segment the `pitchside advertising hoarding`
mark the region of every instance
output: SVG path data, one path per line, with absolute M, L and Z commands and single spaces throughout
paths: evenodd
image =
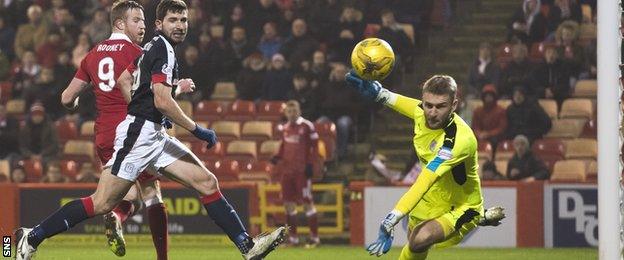
M 206 211 L 199 201 L 195 192 L 187 189 L 162 189 L 163 200 L 167 210 L 169 234 L 222 234 L 222 232 L 207 215 Z M 94 189 L 30 189 L 26 188 L 20 190 L 20 222 L 22 226 L 33 226 L 55 211 L 62 205 L 74 199 L 86 196 L 92 193 Z M 220 190 L 236 210 L 247 227 L 249 220 L 249 189 L 224 189 Z M 124 226 L 126 234 L 149 234 L 150 232 L 146 211 L 142 210 L 125 222 Z M 66 232 L 76 234 L 103 234 L 104 230 L 103 222 L 101 217 L 96 217 L 83 222 Z
M 594 247 L 598 246 L 598 219 L 597 196 L 597 186 L 594 184 L 583 185 L 579 184 L 554 184 L 552 185 L 546 185 L 544 195 L 544 222 L 545 226 L 544 239 L 546 247 Z
M 478 227 L 465 238 L 460 246 L 471 247 L 516 247 L 516 214 L 512 214 L 516 212 L 516 189 L 513 187 L 486 187 L 482 189 L 485 207 L 490 207 L 495 205 L 504 207 L 507 213 L 507 217 L 503 223 L 496 227 Z M 366 187 L 364 193 L 365 225 L 365 244 L 371 243 L 377 238 L 380 223 L 387 213 L 391 211 L 396 201 L 407 191 L 408 187 Z M 404 246 L 407 242 L 407 218 L 404 218 L 395 228 L 393 246 Z

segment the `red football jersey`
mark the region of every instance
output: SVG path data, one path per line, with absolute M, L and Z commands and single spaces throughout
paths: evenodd
M 117 33 L 113 33 L 110 38 L 101 42 L 94 46 L 82 61 L 80 67 L 74 77 L 92 83 L 96 98 L 96 105 L 98 113 L 95 124 L 96 146 L 99 148 L 108 148 L 112 149 L 116 126 L 126 117 L 127 111 L 127 104 L 119 88 L 115 88 L 116 81 L 123 72 L 135 59 L 141 55 L 142 49 L 131 41 L 125 34 Z
M 318 155 L 317 148 L 318 139 L 319 137 L 312 123 L 306 119 L 300 117 L 294 123 L 288 122 L 280 127 L 282 137 L 281 138 L 282 142 L 277 156 L 281 158 L 279 162 L 279 169 L 283 171 L 282 174 L 303 174 L 305 169 L 306 164 L 313 163 Z

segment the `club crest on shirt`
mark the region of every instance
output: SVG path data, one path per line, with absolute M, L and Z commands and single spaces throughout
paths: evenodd
M 434 152 L 437 145 L 437 143 L 434 139 L 430 144 L 429 146 L 429 150 L 432 152 Z
M 444 160 L 448 160 L 452 159 L 452 153 L 451 149 L 443 146 L 444 147 L 441 147 L 438 153 L 438 157 Z
M 171 74 L 172 72 L 172 67 L 168 66 L 168 65 L 166 62 L 164 65 L 163 63 L 162 72 L 165 74 Z

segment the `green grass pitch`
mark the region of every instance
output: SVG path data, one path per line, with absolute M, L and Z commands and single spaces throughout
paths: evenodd
M 451 248 L 453 249 L 436 250 L 431 252 L 428 259 L 435 260 L 453 260 L 457 259 L 468 260 L 505 260 L 522 259 L 571 260 L 597 259 L 597 249 L 588 248 L 579 249 L 575 248 L 571 249 L 486 249 L 482 248 L 477 249 Z M 100 246 L 91 244 L 78 246 L 48 245 L 44 243 L 39 249 L 35 259 L 58 260 L 104 260 L 108 259 L 125 260 L 139 260 L 156 259 L 154 249 L 147 245 L 128 245 L 126 257 L 121 258 L 114 256 L 104 244 Z M 367 255 L 363 247 L 337 246 L 326 245 L 314 249 L 294 248 L 279 248 L 266 258 L 269 259 L 282 260 L 301 259 L 319 260 L 332 259 L 344 260 L 355 259 L 398 259 L 400 248 L 393 249 L 386 255 L 379 258 Z M 236 249 L 232 246 L 200 246 L 194 245 L 190 246 L 170 245 L 169 259 L 204 259 L 208 260 L 235 259 L 242 259 Z

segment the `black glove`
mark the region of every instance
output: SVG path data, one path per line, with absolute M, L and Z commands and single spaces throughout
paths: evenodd
M 216 134 L 214 130 L 205 128 L 198 125 L 196 125 L 196 127 L 191 133 L 197 137 L 197 138 L 207 142 L 208 143 L 207 148 L 209 149 L 213 147 L 217 142 L 217 138 Z
M 307 163 L 309 164 L 306 164 L 305 169 L 305 174 L 307 178 L 312 178 L 313 174 L 313 165 L 311 163 Z
M 278 156 L 273 156 L 270 160 L 271 164 L 276 165 L 281 158 Z

